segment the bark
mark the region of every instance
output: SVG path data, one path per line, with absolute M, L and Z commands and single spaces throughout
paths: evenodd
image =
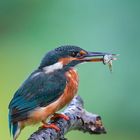
M 89 112 L 84 109 L 84 103 L 80 96 L 76 96 L 62 113 L 63 114 L 68 116 L 69 118 L 69 120 L 65 120 L 61 118 L 57 118 L 54 120 L 49 122 L 49 123 L 53 123 L 60 128 L 60 131 L 56 131 L 55 129 L 46 128 L 40 129 L 33 133 L 28 140 L 66 140 L 66 138 L 64 138 L 64 135 L 68 132 L 72 130 L 77 130 L 90 133 L 91 134 L 105 134 L 106 132 L 105 128 L 104 128 L 102 123 L 101 118 L 99 115 L 95 114 L 93 114 Z

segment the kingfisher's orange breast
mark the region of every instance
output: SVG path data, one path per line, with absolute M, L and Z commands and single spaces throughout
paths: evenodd
M 68 103 L 73 99 L 76 94 L 77 93 L 79 80 L 78 75 L 75 69 L 73 68 L 71 68 L 66 74 L 67 81 L 67 85 L 63 95 L 65 99 L 65 103 L 67 104 Z
M 72 68 L 68 71 L 67 71 L 65 75 L 67 80 L 66 87 L 63 94 L 62 94 L 56 102 L 57 102 L 54 106 L 55 110 L 54 108 L 55 112 L 61 109 L 66 105 L 73 99 L 76 94 L 77 93 L 79 80 L 78 75 L 75 69 L 73 68 Z

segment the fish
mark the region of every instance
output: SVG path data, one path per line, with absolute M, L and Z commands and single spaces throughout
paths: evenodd
M 116 56 L 120 55 L 118 54 L 106 54 L 108 55 L 104 55 L 103 58 L 103 64 L 108 65 L 110 72 L 112 72 L 112 70 L 113 60 L 117 60 Z

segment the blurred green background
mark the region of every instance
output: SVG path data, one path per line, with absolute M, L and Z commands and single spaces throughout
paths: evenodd
M 89 51 L 107 51 L 121 54 L 118 61 L 115 61 L 113 67 L 113 74 L 110 73 L 107 66 L 105 66 L 101 63 L 94 63 L 79 65 L 78 70 L 80 78 L 80 84 L 78 93 L 81 95 L 85 102 L 86 109 L 97 114 L 101 115 L 105 126 L 108 132 L 106 135 L 95 135 L 85 134 L 77 131 L 73 132 L 69 132 L 66 136 L 70 140 L 74 140 L 78 139 L 83 140 L 87 139 L 90 140 L 140 140 L 140 82 L 139 77 L 140 67 L 139 63 L 140 59 L 140 0 L 41 0 L 0 0 L 0 140 L 11 140 L 8 128 L 8 105 L 14 93 L 26 78 L 39 64 L 44 54 L 48 51 L 60 45 L 69 44 L 77 45 Z M 22 132 L 18 140 L 26 140 L 39 126 L 35 126 L 33 127 L 26 127 Z

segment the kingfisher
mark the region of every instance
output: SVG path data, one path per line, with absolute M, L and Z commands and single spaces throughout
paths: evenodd
M 59 117 L 64 119 L 69 120 L 68 116 L 61 114 L 56 113 L 64 107 L 74 98 L 77 93 L 79 80 L 77 71 L 75 70 L 75 66 L 82 63 L 87 62 L 103 62 L 103 57 L 110 53 L 96 52 L 90 52 L 83 49 L 77 46 L 69 45 L 65 45 L 54 49 L 54 50 L 50 51 L 45 55 L 37 69 L 32 72 L 15 93 L 12 99 L 9 104 L 9 126 L 10 132 L 13 136 L 13 140 L 16 140 L 20 133 L 23 128 L 28 125 L 33 125 L 42 122 L 44 128 L 52 128 L 57 131 L 61 130 L 54 124 L 48 124 L 47 119 L 52 116 L 56 118 Z

